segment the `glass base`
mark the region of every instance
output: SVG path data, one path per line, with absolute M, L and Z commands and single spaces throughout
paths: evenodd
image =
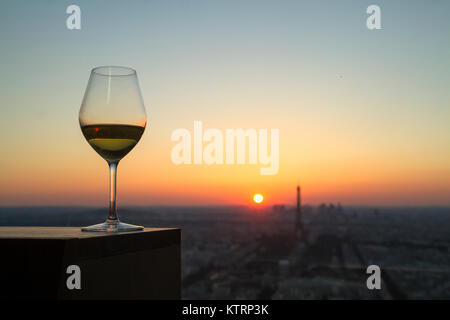
M 98 224 L 85 227 L 82 227 L 81 230 L 87 232 L 123 232 L 140 231 L 144 230 L 144 227 L 123 223 L 117 220 L 115 221 L 108 220 L 103 223 Z

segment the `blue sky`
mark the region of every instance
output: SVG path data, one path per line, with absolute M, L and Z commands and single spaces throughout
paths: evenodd
M 4 184 L 26 178 L 31 140 L 40 137 L 40 148 L 32 147 L 36 176 L 45 175 L 47 171 L 38 168 L 57 167 L 68 157 L 86 151 L 77 122 L 78 112 L 91 68 L 101 65 L 126 65 L 137 70 L 152 130 L 145 133 L 144 148 L 169 161 L 170 131 L 180 127 L 191 127 L 194 120 L 202 120 L 207 126 L 222 128 L 282 128 L 282 158 L 287 168 L 300 177 L 309 163 L 356 157 L 384 157 L 382 164 L 399 163 L 391 170 L 433 171 L 432 175 L 447 177 L 449 169 L 450 70 L 449 1 L 167 1 L 95 1 L 1 1 L 0 8 L 1 69 L 0 82 L 1 105 L 0 130 L 2 143 L 10 155 L 0 162 L 11 174 Z M 65 7 L 75 3 L 81 7 L 82 30 L 67 30 Z M 381 7 L 382 31 L 366 29 L 366 9 L 372 3 Z M 352 153 L 353 149 L 361 150 L 362 154 Z M 301 164 L 297 172 L 293 163 Z M 352 139 L 352 146 L 345 143 Z M 302 147 L 303 153 L 295 152 Z

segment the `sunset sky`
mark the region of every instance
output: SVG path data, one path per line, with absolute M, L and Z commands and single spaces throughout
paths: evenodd
M 118 166 L 118 205 L 248 205 L 255 193 L 262 193 L 265 204 L 294 204 L 297 182 L 302 185 L 304 203 L 340 202 L 344 205 L 450 205 L 450 19 L 450 1 L 185 1 L 10 1 L 0 3 L 0 138 L 3 151 L 0 160 L 0 206 L 45 205 L 107 205 L 108 171 L 106 162 L 88 145 L 79 128 L 78 114 L 91 69 L 103 65 L 124 65 L 137 70 L 148 118 L 147 128 L 140 142 Z M 171 132 L 180 127 L 193 131 L 194 120 L 200 120 L 205 128 L 280 129 L 280 167 L 277 175 L 260 175 L 261 165 L 174 165 L 171 160 Z M 382 30 L 367 30 L 366 25 L 366 7 L 375 3 L 381 7 Z M 67 30 L 66 25 L 66 7 L 74 3 L 81 7 L 81 30 Z

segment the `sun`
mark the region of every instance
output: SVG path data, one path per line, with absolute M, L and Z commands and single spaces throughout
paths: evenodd
M 264 197 L 260 194 L 254 194 L 253 199 L 254 202 L 260 204 L 258 203 L 262 203 L 264 199 Z

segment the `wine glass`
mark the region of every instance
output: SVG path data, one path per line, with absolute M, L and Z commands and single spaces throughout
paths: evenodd
M 83 231 L 114 232 L 134 231 L 143 230 L 142 226 L 136 226 L 120 222 L 117 215 L 116 198 L 116 181 L 117 167 L 120 160 L 131 151 L 141 138 L 146 126 L 146 113 L 138 82 L 136 71 L 128 67 L 112 66 L 95 67 L 91 72 L 89 80 L 79 113 L 79 120 L 82 132 L 88 142 L 97 153 L 108 162 L 110 173 L 110 194 L 109 213 L 106 222 L 82 228 Z

